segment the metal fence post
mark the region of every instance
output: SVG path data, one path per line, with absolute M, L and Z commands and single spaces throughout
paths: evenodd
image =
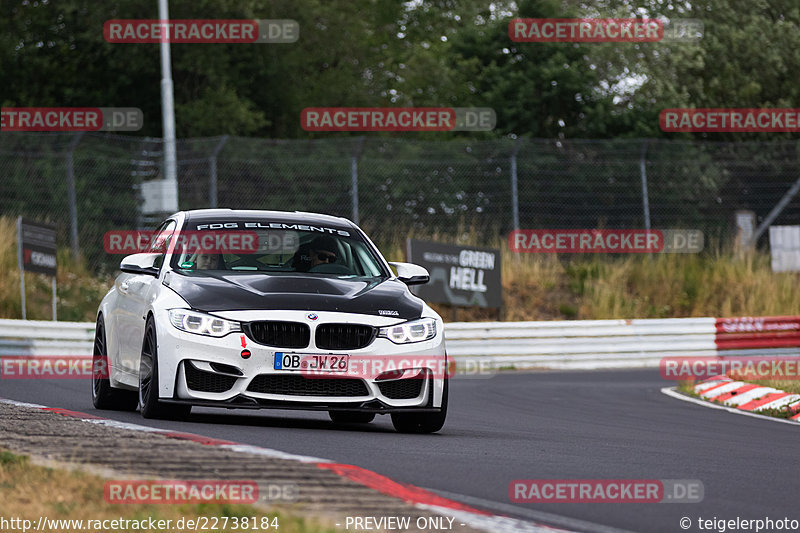
M 517 137 L 510 159 L 511 181 L 512 207 L 512 214 L 513 230 L 519 230 L 519 209 L 518 186 L 517 163 L 517 155 L 520 147 L 521 137 Z
M 179 200 L 177 176 L 177 162 L 175 128 L 174 99 L 174 91 L 171 68 L 170 39 L 160 39 L 161 70 L 161 100 L 164 176 L 168 188 L 161 199 L 163 211 L 172 212 L 179 210 Z M 169 20 L 168 5 L 168 0 L 158 0 L 159 18 L 162 23 Z
M 748 247 L 754 247 L 762 234 L 768 229 L 770 225 L 780 214 L 786 206 L 790 203 L 792 199 L 800 190 L 800 177 L 795 182 L 768 214 L 761 223 L 756 230 L 747 246 Z
M 646 170 L 646 153 L 648 141 L 646 138 L 643 142 L 640 155 L 640 170 L 642 189 L 642 198 L 645 228 L 648 232 L 651 228 L 650 211 L 649 207 L 648 190 Z
M 21 305 L 21 314 L 22 320 L 27 320 L 26 311 L 26 304 L 25 281 L 23 258 L 22 241 L 22 217 L 21 215 L 17 217 L 16 225 L 17 235 L 17 260 L 20 279 Z
M 78 260 L 80 252 L 79 245 L 76 196 L 76 192 L 74 172 L 74 166 L 73 153 L 81 139 L 83 132 L 78 132 L 69 144 L 66 156 L 67 184 L 67 191 L 69 208 L 70 226 L 70 246 L 73 259 Z
M 351 191 L 352 213 L 352 220 L 355 224 L 359 224 L 359 208 L 358 185 L 358 162 L 363 146 L 364 138 L 362 135 L 358 140 L 356 147 L 351 157 Z
M 214 208 L 218 208 L 218 201 L 217 160 L 217 156 L 229 138 L 229 135 L 223 135 L 209 157 L 209 207 Z

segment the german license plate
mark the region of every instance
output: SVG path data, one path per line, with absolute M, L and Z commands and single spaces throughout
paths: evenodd
M 274 361 L 274 370 L 325 372 L 346 372 L 348 369 L 349 355 L 311 354 L 303 354 L 280 352 L 275 352 Z

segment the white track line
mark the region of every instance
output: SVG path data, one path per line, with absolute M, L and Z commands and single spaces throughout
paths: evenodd
M 737 408 L 729 407 L 690 397 L 678 392 L 675 387 L 665 387 L 660 390 L 665 395 L 684 401 L 710 408 L 724 410 L 728 412 L 774 422 L 784 423 L 796 426 L 798 425 L 798 421 L 787 419 L 773 417 L 739 409 Z
M 475 497 L 457 494 L 442 490 L 426 488 L 426 489 L 447 498 L 480 508 L 495 509 L 502 512 L 552 524 L 562 527 L 595 533 L 633 533 L 629 531 L 556 514 L 513 505 L 508 503 L 497 502 Z M 516 519 L 505 517 L 501 517 L 508 521 L 515 521 L 524 524 L 525 522 Z M 516 529 L 513 531 L 528 531 L 521 529 Z

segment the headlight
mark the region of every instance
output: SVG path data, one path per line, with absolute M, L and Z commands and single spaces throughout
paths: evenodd
M 428 340 L 436 336 L 436 319 L 428 318 L 423 319 L 415 320 L 392 326 L 381 328 L 380 329 L 377 337 L 386 338 L 396 344 L 401 344 L 418 342 Z
M 241 332 L 240 323 L 226 320 L 206 314 L 184 309 L 173 309 L 169 311 L 169 316 L 171 324 L 178 329 L 186 332 L 215 337 L 223 337 L 232 332 Z

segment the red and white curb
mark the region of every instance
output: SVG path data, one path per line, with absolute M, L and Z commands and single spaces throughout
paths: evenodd
M 0 398 L 0 402 L 21 407 L 35 408 L 107 427 L 150 433 L 156 433 L 167 437 L 195 442 L 205 445 L 215 446 L 235 452 L 307 463 L 315 463 L 317 467 L 331 471 L 343 477 L 389 496 L 399 498 L 416 508 L 453 518 L 461 524 L 492 533 L 576 533 L 572 531 L 533 522 L 490 513 L 442 496 L 414 485 L 396 482 L 375 472 L 353 465 L 337 463 L 324 459 L 287 453 L 277 450 L 206 437 L 190 433 L 179 432 L 117 421 L 81 412 Z
M 734 380 L 724 375 L 719 375 L 707 379 L 695 385 L 693 390 L 700 398 L 692 398 L 678 392 L 673 388 L 663 388 L 662 392 L 670 396 L 709 407 L 721 409 L 731 412 L 793 424 L 800 422 L 800 394 L 794 394 L 770 387 Z M 769 410 L 785 408 L 793 413 L 789 418 L 779 418 L 759 413 Z

